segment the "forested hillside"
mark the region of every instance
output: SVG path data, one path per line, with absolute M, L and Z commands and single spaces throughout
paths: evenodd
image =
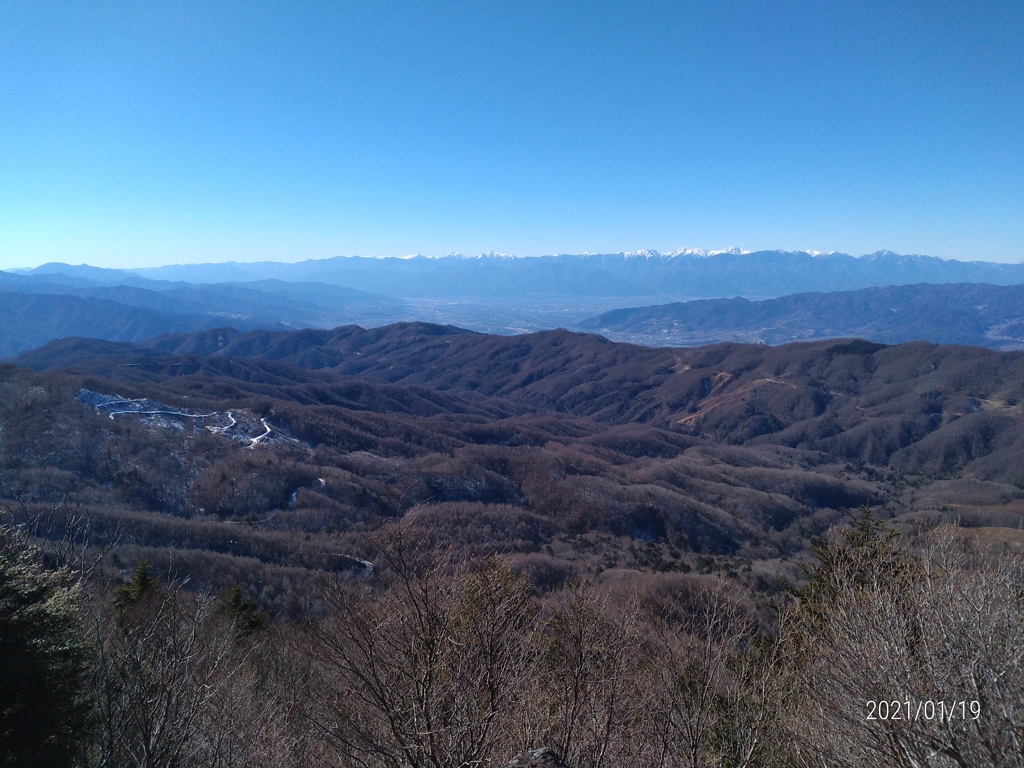
M 892 344 L 918 340 L 947 344 L 968 344 L 1000 349 L 1024 349 L 1024 286 L 999 286 L 980 284 L 919 284 L 823 293 L 805 293 L 753 302 L 743 298 L 714 299 L 614 310 L 579 323 L 580 328 L 638 342 L 690 346 L 726 341 L 778 344 L 794 341 L 842 337 L 854 337 Z
M 127 271 L 54 263 L 12 273 L 0 271 L 0 360 L 54 339 L 83 336 L 113 341 L 138 341 L 148 336 L 224 326 L 240 329 L 332 328 L 349 323 L 369 327 L 409 321 L 452 324 L 482 332 L 511 335 L 558 328 L 602 332 L 621 340 L 650 345 L 694 346 L 729 341 L 777 344 L 822 338 L 858 337 L 890 344 L 916 340 L 1017 350 L 1022 347 L 1021 265 L 955 261 L 882 252 L 856 258 L 842 254 L 732 250 L 714 253 L 701 252 L 557 255 L 523 259 L 500 255 L 393 258 L 331 258 L 294 263 L 196 264 Z M 34 308 L 52 300 L 48 323 L 41 322 Z
M 329 532 L 312 547 L 359 557 L 358 531 L 416 509 L 417 518 L 465 545 L 521 553 L 528 562 L 550 564 L 559 577 L 640 563 L 674 570 L 695 567 L 697 554 L 767 562 L 796 554 L 848 511 L 869 503 L 901 518 L 958 517 L 1015 527 L 1022 493 L 1024 354 L 922 344 L 891 347 L 859 341 L 763 347 L 726 344 L 692 350 L 649 349 L 561 331 L 514 337 L 485 336 L 447 327 L 412 324 L 365 330 L 237 333 L 226 329 L 159 339 L 148 347 L 79 340 L 57 342 L 18 358 L 23 363 L 60 372 L 5 368 L 3 497 L 48 503 L 80 497 L 149 531 L 133 541 L 187 548 L 198 563 L 214 556 L 202 539 L 228 520 L 251 524 L 228 529 L 233 543 L 212 548 L 222 555 L 263 551 L 248 538 L 278 540 L 280 562 L 306 563 L 290 551 L 298 532 Z M 289 439 L 246 448 L 216 426 L 184 414 L 155 424 L 135 413 L 108 414 L 82 400 L 81 390 L 127 399 L 142 398 L 188 413 L 250 414 Z M 208 566 L 211 586 L 220 566 Z
M 942 745 L 976 765 L 1014 765 L 1021 664 L 1000 651 L 1017 643 L 1020 530 L 1024 507 L 1024 354 L 918 343 L 891 347 L 859 340 L 767 346 L 726 344 L 690 350 L 642 348 L 565 330 L 502 338 L 442 326 L 405 324 L 376 329 L 283 332 L 215 330 L 168 336 L 143 345 L 72 339 L 52 343 L 0 367 L 0 494 L 8 568 L 43 579 L 32 589 L 85 644 L 69 657 L 37 638 L 26 646 L 62 675 L 93 719 L 55 707 L 91 757 L 125 765 L 152 748 L 152 765 L 415 765 L 475 760 L 498 765 L 526 747 L 550 746 L 572 766 L 890 765 L 894 754 Z M 964 703 L 960 719 L 895 731 L 891 721 L 865 721 L 861 698 L 941 696 Z M 926 648 L 932 659 L 956 658 L 945 678 L 938 675 L 911 638 L 937 620 L 955 628 Z M 146 719 L 164 705 L 176 731 L 154 730 Z M 902 617 L 885 639 L 864 629 L 893 614 Z M 1001 681 L 983 693 L 969 670 L 987 669 Z M 437 688 L 418 690 L 413 681 L 430 669 L 442 676 Z M 414 710 L 434 712 L 436 729 L 420 730 Z M 494 684 L 478 696 L 465 693 L 489 674 Z M 596 708 L 576 709 L 578 695 Z

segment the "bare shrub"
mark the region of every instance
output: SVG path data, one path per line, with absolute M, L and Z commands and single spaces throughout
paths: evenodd
M 968 548 L 946 528 L 928 535 L 924 554 L 908 551 L 867 513 L 842 538 L 818 545 L 820 564 L 814 569 L 796 614 L 798 622 L 790 639 L 802 656 L 800 708 L 793 719 L 799 764 L 809 766 L 895 766 L 943 768 L 947 766 L 1024 766 L 1024 571 L 1019 557 L 994 556 Z
M 294 745 L 285 732 L 286 687 L 275 681 L 269 654 L 258 645 L 260 638 L 242 638 L 214 599 L 187 591 L 182 583 L 166 586 L 150 574 L 147 563 L 140 563 L 131 582 L 115 590 L 113 606 L 100 596 L 91 606 L 92 639 L 94 644 L 93 692 L 96 732 L 87 763 L 99 766 L 143 765 L 152 768 L 227 768 L 255 764 L 271 766 L 288 764 Z
M 645 727 L 645 693 L 640 686 L 644 655 L 640 650 L 644 641 L 639 605 L 634 598 L 617 607 L 598 596 L 589 585 L 577 584 L 563 595 L 543 622 L 533 688 L 528 697 L 533 743 L 549 745 L 570 765 L 581 768 L 641 765 L 647 745 L 639 738 Z
M 652 692 L 652 719 L 659 757 L 657 765 L 690 768 L 721 766 L 744 767 L 764 764 L 778 745 L 772 739 L 788 691 L 787 650 L 776 638 L 760 634 L 751 616 L 721 581 L 700 587 L 687 604 L 677 603 L 669 618 L 663 613 L 655 618 L 651 655 L 649 688 Z
M 508 748 L 503 739 L 509 731 L 515 697 L 528 666 L 529 636 L 536 612 L 528 582 L 503 559 L 494 557 L 471 563 L 457 563 L 440 551 L 428 549 L 401 524 L 386 526 L 378 539 L 378 559 L 391 585 L 373 584 L 353 593 L 337 588 L 332 596 L 336 614 L 314 628 L 317 656 L 324 674 L 321 706 L 310 714 L 335 753 L 333 764 L 368 767 L 449 768 L 480 765 Z

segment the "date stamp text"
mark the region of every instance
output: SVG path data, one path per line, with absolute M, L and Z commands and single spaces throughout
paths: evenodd
M 898 720 L 947 722 L 955 720 L 976 720 L 980 718 L 982 709 L 979 701 L 954 700 L 950 701 L 940 700 L 914 700 L 908 698 L 901 700 L 895 699 L 866 700 L 866 720 L 894 721 Z

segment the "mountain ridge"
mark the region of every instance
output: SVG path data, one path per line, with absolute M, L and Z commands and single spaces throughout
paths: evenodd
M 15 354 L 54 338 L 85 335 L 117 340 L 139 340 L 144 336 L 231 325 L 241 328 L 333 328 L 350 323 L 368 328 L 413 320 L 455 325 L 483 332 L 515 335 L 560 327 L 587 331 L 603 329 L 617 339 L 651 345 L 700 345 L 725 340 L 778 343 L 801 339 L 856 336 L 892 343 L 916 339 L 1014 349 L 1024 344 L 1024 325 L 1014 287 L 1024 284 L 1024 264 L 961 262 L 881 251 L 858 258 L 836 253 L 765 251 L 747 253 L 733 247 L 714 254 L 693 249 L 667 255 L 655 251 L 515 258 L 504 254 L 376 259 L 339 257 L 295 263 L 216 264 L 129 271 L 51 264 L 23 274 L 0 273 L 1 330 L 7 331 L 0 358 Z M 14 300 L 14 294 L 41 294 L 113 301 L 123 306 L 95 304 L 92 312 L 107 323 L 86 322 L 85 313 L 68 313 L 69 300 L 60 299 L 66 324 L 42 323 L 36 315 L 22 312 L 28 299 Z M 720 300 L 692 322 L 685 315 L 698 309 L 653 310 L 649 307 L 698 299 Z M 763 305 L 744 305 L 726 297 L 777 300 L 773 306 L 790 308 L 765 318 Z M 889 303 L 889 315 L 868 308 L 879 296 Z M 683 312 L 684 317 L 655 318 L 658 312 Z M 849 291 L 875 290 L 854 300 Z M 817 308 L 810 306 L 808 293 L 817 295 Z M 125 325 L 127 317 L 146 332 Z M 841 304 L 849 317 L 836 315 Z
M 123 552 L 143 553 L 161 565 L 188 552 L 190 573 L 205 588 L 225 590 L 222 555 L 247 557 L 256 583 L 283 566 L 322 567 L 309 542 L 326 535 L 324 549 L 366 558 L 364 534 L 385 519 L 410 518 L 451 544 L 515 553 L 540 575 L 557 567 L 555 583 L 616 568 L 662 571 L 709 568 L 707 556 L 730 558 L 728 567 L 740 570 L 755 560 L 786 562 L 851 510 L 870 504 L 905 527 L 942 519 L 993 527 L 992 537 L 1016 528 L 1024 511 L 1024 353 L 917 342 L 892 346 L 860 340 L 830 340 L 774 346 L 726 343 L 697 348 L 654 348 L 614 342 L 596 335 L 557 330 L 508 337 L 433 324 L 403 323 L 379 328 L 244 332 L 223 328 L 169 335 L 147 343 L 117 343 L 78 338 L 55 341 L 1 365 L 0 500 L 31 493 L 40 504 L 81 497 L 103 516 L 105 532 L 131 538 Z M 116 413 L 97 410 L 84 392 L 125 405 Z
M 562 254 L 523 258 L 491 253 L 469 258 L 457 253 L 441 257 L 336 257 L 291 263 L 266 262 L 178 265 L 133 269 L 131 273 L 140 277 L 198 282 L 246 282 L 264 279 L 331 282 L 362 290 L 405 297 L 480 296 L 506 296 L 527 293 L 554 295 L 611 295 L 674 294 L 696 298 L 712 298 L 726 296 L 768 297 L 812 290 L 843 290 L 863 287 L 928 282 L 988 282 L 994 284 L 1024 283 L 1024 264 L 947 260 L 931 256 L 898 254 L 883 249 L 857 258 L 843 253 L 771 250 L 749 251 L 731 248 L 715 252 L 702 249 L 681 249 L 667 254 L 652 250 L 606 254 Z M 65 271 L 97 277 L 96 267 L 67 267 Z M 59 271 L 61 265 L 44 265 L 47 273 Z
M 918 340 L 950 344 L 969 344 L 999 349 L 1024 349 L 1024 285 L 997 286 L 980 283 L 960 284 L 922 284 L 880 287 L 830 293 L 812 292 L 758 301 L 741 298 L 701 300 L 613 310 L 578 324 L 583 330 L 613 334 L 620 340 L 646 339 L 692 347 L 722 341 L 777 344 L 789 341 L 844 337 L 856 337 L 890 344 Z
M 997 352 L 974 347 L 915 343 L 891 346 L 858 340 L 792 343 L 775 347 L 727 343 L 698 348 L 653 348 L 609 341 L 601 336 L 557 330 L 511 337 L 479 334 L 448 326 L 408 323 L 367 330 L 352 325 L 328 331 L 204 331 L 163 337 L 150 345 L 108 345 L 92 354 L 77 351 L 93 342 L 55 342 L 14 359 L 15 363 L 39 370 L 74 369 L 130 381 L 185 382 L 196 373 L 239 376 L 252 381 L 302 381 L 304 369 L 316 378 L 338 376 L 509 401 L 548 412 L 590 418 L 606 424 L 644 424 L 732 442 L 762 442 L 850 454 L 850 447 L 836 448 L 836 441 L 853 441 L 866 459 L 888 461 L 888 452 L 912 436 L 919 442 L 941 424 L 1000 423 L 999 433 L 1008 436 L 1006 417 L 1018 425 L 1024 394 L 1024 352 Z

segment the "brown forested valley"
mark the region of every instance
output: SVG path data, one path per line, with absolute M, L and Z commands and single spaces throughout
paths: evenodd
M 0 766 L 503 766 L 525 750 L 517 765 L 620 766 L 1024 766 L 1024 582 L 1019 554 L 1024 546 L 1024 354 L 920 343 L 889 346 L 851 339 L 774 347 L 728 344 L 692 349 L 652 349 L 559 330 L 504 338 L 420 323 L 375 329 L 241 333 L 227 329 L 169 336 L 137 345 L 74 339 L 54 342 L 0 367 L 0 503 L 3 509 Z

